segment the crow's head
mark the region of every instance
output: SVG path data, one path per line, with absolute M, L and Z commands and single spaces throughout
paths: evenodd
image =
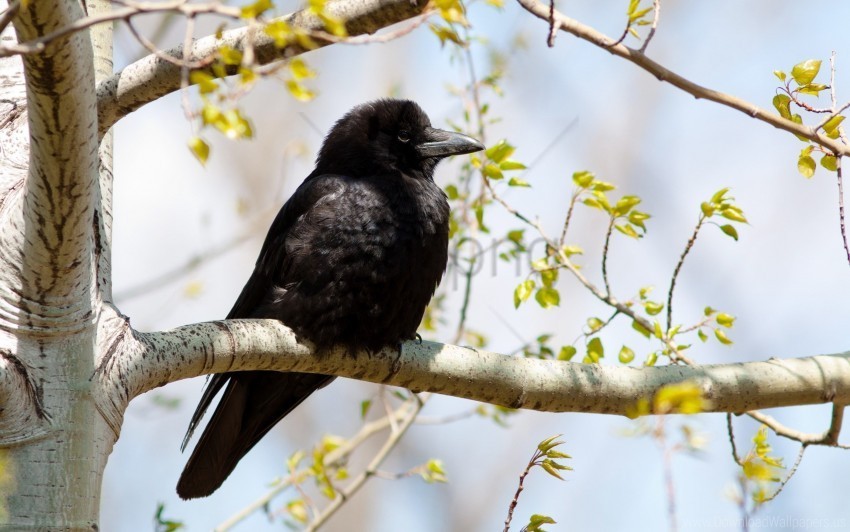
M 416 103 L 408 100 L 383 99 L 356 106 L 336 123 L 327 136 L 317 158 L 316 171 L 320 173 L 338 173 L 355 176 L 386 173 L 397 171 L 413 176 L 430 178 L 437 163 L 446 156 L 470 153 L 484 149 L 480 142 L 466 135 L 433 128 L 427 115 Z

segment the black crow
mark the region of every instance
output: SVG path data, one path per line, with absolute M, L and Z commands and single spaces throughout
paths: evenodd
M 413 101 L 386 99 L 356 106 L 333 126 L 319 152 L 314 170 L 279 211 L 269 231 L 252 274 L 227 318 L 277 318 L 320 350 L 339 344 L 354 352 L 361 349 L 374 351 L 413 338 L 425 309 L 446 268 L 449 218 L 449 208 L 445 194 L 433 181 L 433 171 L 440 160 L 450 155 L 471 153 L 483 149 L 482 144 L 469 136 L 433 128 L 423 110 Z M 196 409 L 181 448 L 185 446 L 215 395 L 225 386 L 223 397 L 193 452 L 177 484 L 177 492 L 184 500 L 211 495 L 233 470 L 238 462 L 269 430 L 314 391 L 328 384 L 335 377 L 315 374 L 251 371 L 216 374 L 211 378 Z

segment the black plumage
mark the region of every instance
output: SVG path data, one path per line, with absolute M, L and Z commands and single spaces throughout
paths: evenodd
M 277 318 L 320 349 L 341 344 L 353 352 L 360 349 L 377 350 L 414 337 L 426 307 L 446 267 L 449 213 L 446 196 L 433 180 L 434 168 L 443 157 L 483 150 L 481 143 L 467 136 L 432 128 L 425 112 L 412 101 L 384 99 L 357 106 L 336 123 L 327 136 L 317 158 L 316 167 L 278 213 L 268 233 L 253 272 L 227 318 Z M 225 386 L 223 397 L 185 467 L 177 486 L 177 493 L 185 499 L 207 496 L 216 490 L 236 466 L 240 459 L 278 422 L 315 390 L 328 384 L 334 377 L 314 374 L 252 371 L 216 374 L 209 381 L 182 443 L 184 447 L 215 395 Z

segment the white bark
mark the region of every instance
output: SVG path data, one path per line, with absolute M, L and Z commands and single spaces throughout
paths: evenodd
M 400 352 L 390 348 L 377 353 L 359 352 L 354 356 L 340 349 L 327 353 L 314 353 L 309 345 L 299 344 L 291 331 L 277 321 L 235 320 L 195 324 L 160 333 L 125 334 L 123 352 L 119 350 L 100 367 L 99 380 L 105 386 L 113 388 L 111 409 L 122 410 L 133 397 L 166 383 L 203 374 L 254 369 L 323 373 L 465 398 L 510 407 L 555 412 L 586 412 L 624 415 L 642 398 L 650 398 L 664 385 L 689 381 L 697 382 L 712 405 L 707 411 L 739 413 L 755 409 L 832 402 L 843 404 L 850 402 L 850 353 L 804 358 L 706 366 L 668 366 L 644 368 L 574 363 L 518 357 L 431 342 L 406 342 Z

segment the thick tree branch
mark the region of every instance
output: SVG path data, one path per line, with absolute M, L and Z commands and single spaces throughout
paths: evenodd
M 101 136 L 121 118 L 150 102 L 179 89 L 181 84 L 181 67 L 153 54 L 132 64 L 98 86 L 98 114 Z M 421 14 L 427 4 L 426 0 L 328 0 L 324 12 L 343 21 L 350 36 L 373 33 L 383 28 Z M 197 40 L 186 57 L 193 61 L 213 58 L 223 44 L 242 51 L 249 37 L 249 29 L 244 27 L 225 32 L 221 40 L 211 36 Z M 295 44 L 282 48 L 276 47 L 274 41 L 262 32 L 255 32 L 251 35 L 253 51 L 257 64 L 264 65 L 274 61 L 299 55 L 307 50 Z M 293 28 L 311 32 L 324 31 L 324 23 L 305 9 L 281 18 Z M 183 46 L 164 52 L 170 56 L 179 59 L 184 57 Z M 313 38 L 320 48 L 333 42 L 329 39 Z
M 556 11 L 550 14 L 550 7 L 537 0 L 518 0 L 519 4 L 530 13 L 562 30 L 635 64 L 653 75 L 661 81 L 665 81 L 697 98 L 706 99 L 742 112 L 753 118 L 767 123 L 775 127 L 809 139 L 837 155 L 850 156 L 850 147 L 836 139 L 831 139 L 818 132 L 818 128 L 795 123 L 767 110 L 736 97 L 698 85 L 666 68 L 649 58 L 640 50 L 633 49 L 621 44 L 611 45 L 615 40 Z
M 8 232 L 19 235 L 18 242 L 4 239 L 1 251 L 5 265 L 0 277 L 5 299 L 11 302 L 12 311 L 2 317 L 11 323 L 27 329 L 61 334 L 93 323 L 90 296 L 92 248 L 92 225 L 97 177 L 96 125 L 92 119 L 96 105 L 91 43 L 87 34 L 75 34 L 55 42 L 41 54 L 24 57 L 30 142 L 28 176 L 16 203 L 3 206 L 10 211 Z M 30 2 L 27 8 L 21 8 L 14 22 L 20 40 L 31 39 L 72 23 L 83 16 L 81 4 L 74 2 L 58 3 Z
M 737 413 L 756 409 L 832 402 L 844 404 L 850 402 L 850 353 L 785 360 L 694 367 L 676 366 L 638 368 L 527 359 L 456 346 L 427 342 L 405 342 L 401 354 L 390 348 L 377 353 L 360 352 L 353 357 L 339 350 L 316 354 L 306 345 L 298 343 L 293 333 L 279 322 L 263 320 L 235 320 L 193 324 L 167 332 L 127 334 L 123 346 L 99 368 L 99 379 L 125 401 L 168 382 L 211 373 L 255 369 L 323 373 L 455 396 L 510 407 L 556 412 L 587 412 L 625 415 L 641 398 L 650 397 L 663 385 L 691 380 L 699 383 L 711 405 L 708 411 Z

